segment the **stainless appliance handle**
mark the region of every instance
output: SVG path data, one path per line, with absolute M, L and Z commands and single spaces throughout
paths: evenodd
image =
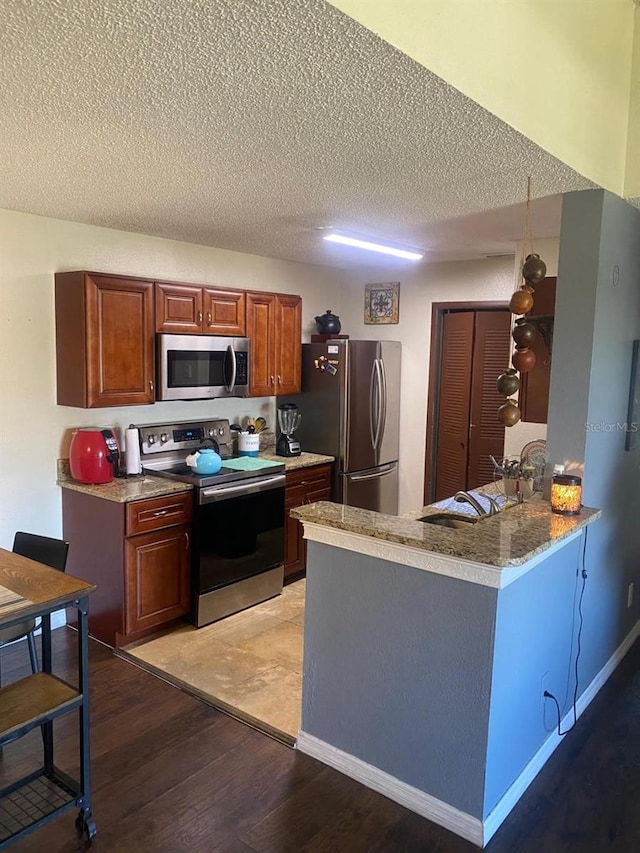
M 374 359 L 371 370 L 370 385 L 369 414 L 370 418 L 370 433 L 372 448 L 376 450 L 376 442 L 377 424 L 374 425 L 375 418 L 374 413 L 374 393 L 375 389 L 377 372 L 376 371 L 377 365 Z
M 347 479 L 353 482 L 378 479 L 391 473 L 395 470 L 396 466 L 396 462 L 390 463 L 373 472 L 357 474 L 347 474 Z
M 276 489 L 285 486 L 285 478 L 284 474 L 280 474 L 247 481 L 242 484 L 226 487 L 215 487 L 203 488 L 198 490 L 198 502 L 201 504 L 224 500 L 234 497 Z
M 376 380 L 376 418 L 375 437 L 373 446 L 376 451 L 379 447 L 381 439 L 381 432 L 384 426 L 383 421 L 383 382 L 381 370 L 381 360 L 376 358 L 374 361 L 374 369 Z
M 231 354 L 232 368 L 232 376 L 230 384 L 226 388 L 227 392 L 230 393 L 232 392 L 235 385 L 236 379 L 237 368 L 235 351 L 232 345 L 227 345 L 227 354 Z
M 387 389 L 386 376 L 383 359 L 378 359 L 379 367 L 379 372 L 381 391 L 381 411 L 379 429 L 378 448 L 380 448 L 383 440 L 387 416 Z

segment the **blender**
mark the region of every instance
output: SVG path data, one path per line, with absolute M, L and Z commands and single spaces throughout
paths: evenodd
M 278 423 L 280 431 L 276 446 L 276 454 L 281 456 L 288 457 L 299 456 L 301 453 L 300 443 L 294 438 L 293 434 L 299 425 L 301 419 L 301 415 L 297 410 L 296 404 L 292 403 L 278 405 Z

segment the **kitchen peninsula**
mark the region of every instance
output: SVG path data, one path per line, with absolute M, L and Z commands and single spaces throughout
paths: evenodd
M 545 689 L 557 697 L 564 715 L 572 708 L 578 597 L 584 582 L 582 558 L 587 526 L 601 516 L 599 511 L 586 508 L 572 517 L 551 514 L 549 504 L 536 496 L 530 501 L 454 530 L 415 520 L 441 511 L 427 506 L 410 517 L 398 518 L 326 502 L 294 510 L 293 515 L 304 524 L 308 547 L 302 722 L 298 748 L 479 845 L 486 844 L 559 742 L 555 706 L 543 694 Z

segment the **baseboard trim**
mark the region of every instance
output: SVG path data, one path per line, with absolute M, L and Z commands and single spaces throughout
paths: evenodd
M 303 731 L 299 731 L 296 745 L 297 749 L 372 789 L 416 813 L 453 832 L 478 846 L 482 846 L 483 828 L 481 820 L 461 811 L 450 805 L 331 745 Z
M 484 821 L 483 828 L 483 846 L 488 843 L 558 746 L 565 739 L 554 732 L 544 743 Z M 581 695 L 576 704 L 576 713 L 579 718 L 617 667 L 640 634 L 640 619 L 610 658 Z M 573 706 L 562 719 L 561 729 L 567 729 L 573 721 Z
M 481 847 L 486 846 L 563 739 L 554 732 L 544 743 L 484 821 L 474 817 L 410 785 L 306 732 L 300 730 L 295 747 L 303 753 L 315 758 L 427 819 Z M 576 713 L 579 718 L 617 667 L 640 634 L 640 619 L 579 698 L 576 707 Z M 562 727 L 567 728 L 573 720 L 572 707 L 562 720 Z

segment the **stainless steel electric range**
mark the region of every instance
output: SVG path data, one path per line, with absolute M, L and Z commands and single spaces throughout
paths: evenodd
M 192 484 L 194 488 L 194 518 L 192 528 L 191 617 L 194 624 L 200 627 L 282 593 L 283 585 L 284 535 L 284 463 L 270 463 L 255 458 L 233 456 L 229 420 L 212 420 L 138 426 L 143 472 Z M 204 447 L 213 447 L 223 459 L 220 473 L 199 475 L 184 462 L 188 455 Z

